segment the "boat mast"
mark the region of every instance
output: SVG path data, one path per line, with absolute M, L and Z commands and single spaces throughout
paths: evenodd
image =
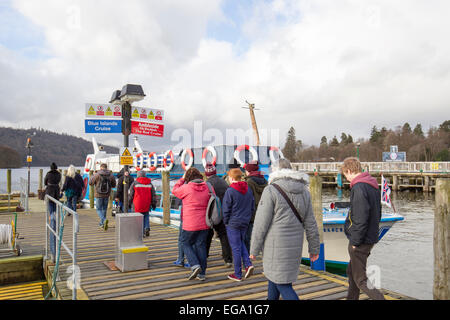
M 248 108 L 244 107 L 242 108 L 247 109 L 251 110 L 250 111 L 250 115 L 253 129 L 256 142 L 257 147 L 258 146 L 260 145 L 260 141 L 258 129 L 255 116 L 254 110 L 260 110 L 255 108 L 255 104 L 252 104 L 247 101 L 246 102 L 249 106 Z

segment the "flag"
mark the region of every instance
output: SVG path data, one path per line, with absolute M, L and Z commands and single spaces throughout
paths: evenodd
M 392 205 L 390 197 L 391 190 L 388 185 L 388 181 L 385 179 L 383 175 L 382 174 L 381 187 L 381 203 L 386 205 L 391 208 L 392 208 Z

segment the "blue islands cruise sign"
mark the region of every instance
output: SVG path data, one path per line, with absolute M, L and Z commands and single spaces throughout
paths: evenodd
M 85 122 L 85 133 L 122 133 L 122 120 L 101 120 L 86 119 Z

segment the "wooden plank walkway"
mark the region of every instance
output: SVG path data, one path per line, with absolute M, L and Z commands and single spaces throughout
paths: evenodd
M 177 259 L 178 247 L 178 228 L 151 223 L 150 237 L 143 240 L 149 249 L 147 270 L 125 273 L 110 270 L 104 263 L 115 260 L 115 236 L 114 219 L 110 217 L 110 229 L 105 232 L 98 228 L 98 217 L 95 210 L 85 209 L 78 211 L 80 219 L 80 232 L 78 240 L 78 263 L 81 273 L 81 289 L 79 299 L 102 300 L 145 300 L 149 299 L 180 300 L 224 300 L 228 299 L 239 300 L 255 300 L 267 298 L 267 281 L 263 274 L 262 261 L 258 259 L 254 264 L 256 273 L 248 279 L 241 282 L 235 282 L 226 278 L 234 270 L 226 267 L 221 256 L 221 250 L 219 241 L 212 241 L 205 281 L 187 279 L 190 270 L 173 266 L 173 262 Z M 301 299 L 345 299 L 347 290 L 347 282 L 345 278 L 323 272 L 312 271 L 309 267 L 303 266 L 294 287 Z M 32 215 L 18 214 L 18 231 L 25 238 L 20 242 L 25 255 L 43 254 L 45 242 L 43 202 L 36 199 L 31 202 Z M 71 299 L 71 291 L 67 288 L 66 281 L 71 274 L 67 272 L 71 264 L 70 257 L 64 253 L 59 271 L 60 278 L 57 285 L 62 299 Z M 72 217 L 67 217 L 64 232 L 64 241 L 72 248 Z M 387 299 L 408 299 L 408 297 L 384 290 Z M 0 224 L 11 219 L 0 215 Z M 360 299 L 368 299 L 363 294 Z
M 44 300 L 44 294 L 43 287 L 48 284 L 44 281 L 34 282 L 0 287 L 0 300 Z

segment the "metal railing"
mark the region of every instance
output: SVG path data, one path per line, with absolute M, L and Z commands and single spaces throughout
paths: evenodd
M 29 214 L 29 206 L 28 187 L 28 182 L 26 179 L 22 178 L 20 178 L 20 203 L 21 207 L 25 210 L 25 214 Z
M 420 173 L 450 173 L 450 162 L 361 162 L 362 168 L 367 169 L 371 172 L 397 172 Z M 334 172 L 338 172 L 343 162 L 309 162 L 307 163 L 292 163 L 292 165 L 295 170 L 312 172 L 317 171 Z
M 45 196 L 46 212 L 46 235 L 45 256 L 48 261 L 49 254 L 49 235 L 52 234 L 55 236 L 55 255 L 61 255 L 61 250 L 57 247 L 60 240 L 62 249 L 63 247 L 72 259 L 72 284 L 72 300 L 77 300 L 77 289 L 79 286 L 79 268 L 77 265 L 77 242 L 79 230 L 79 217 L 77 213 L 69 208 L 59 201 L 47 195 Z M 63 219 L 69 214 L 73 215 L 72 224 L 72 251 L 62 239 L 63 235 L 61 233 L 61 222 L 66 223 Z M 55 206 L 54 218 L 55 220 L 55 230 L 53 230 L 51 224 L 50 210 L 49 206 L 52 202 Z M 69 287 L 70 282 L 70 277 L 67 283 Z M 68 274 L 70 271 L 69 267 Z M 55 266 L 56 268 L 60 266 Z

